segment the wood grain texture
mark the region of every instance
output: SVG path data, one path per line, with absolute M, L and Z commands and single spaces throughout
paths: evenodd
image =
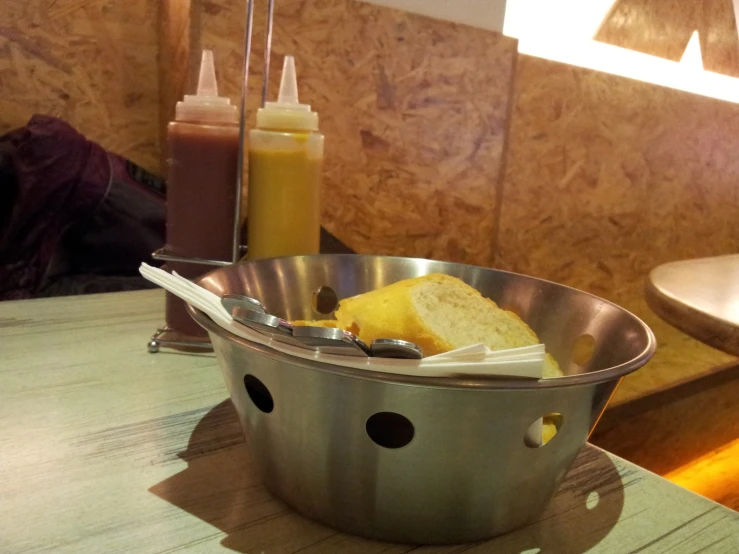
M 512 126 L 501 222 L 501 261 L 504 266 L 557 280 L 616 300 L 629 296 L 644 280 L 653 267 L 667 261 L 739 251 L 739 230 L 732 223 L 739 206 L 739 159 L 735 155 L 739 133 L 739 109 L 737 105 L 593 71 L 525 56 L 519 57 L 515 113 Z
M 736 399 L 739 394 L 739 365 L 735 364 L 662 391 L 654 390 L 646 397 L 612 407 L 604 414 L 590 440 L 595 444 L 629 460 L 672 481 L 733 509 L 739 509 L 739 430 L 739 418 L 736 414 Z
M 321 117 L 321 130 L 326 134 L 326 156 L 322 204 L 323 222 L 327 229 L 358 252 L 418 256 L 486 265 L 492 264 L 497 221 L 498 196 L 517 42 L 502 35 L 350 0 L 290 0 L 276 4 L 270 80 L 270 99 L 277 93 L 283 55 L 295 54 L 301 101 L 311 104 Z M 214 49 L 223 93 L 236 98 L 240 92 L 243 27 L 243 3 L 232 0 L 204 0 L 202 46 Z M 263 51 L 264 9 L 256 13 L 250 91 L 250 121 L 260 97 Z
M 739 42 L 732 0 L 616 0 L 615 4 L 601 25 L 595 36 L 596 40 L 675 61 L 680 61 L 693 32 L 698 31 L 704 66 L 706 70 L 739 78 Z
M 532 525 L 485 543 L 432 548 L 385 544 L 349 536 L 306 520 L 269 495 L 259 484 L 224 386 L 214 357 L 164 353 L 148 355 L 145 344 L 161 317 L 164 296 L 160 290 L 128 293 L 0 303 L 0 430 L 4 454 L 0 459 L 0 551 L 72 553 L 110 551 L 149 553 L 180 551 L 193 552 L 347 553 L 414 552 L 430 554 L 516 552 L 539 549 L 543 552 L 650 552 L 734 554 L 739 546 L 739 515 L 589 445 L 581 453 L 546 513 Z
M 630 297 L 621 297 L 618 304 L 640 317 L 655 333 L 658 345 L 654 356 L 646 366 L 626 377 L 617 390 L 611 402 L 612 406 L 630 402 L 637 399 L 644 398 L 679 385 L 714 373 L 737 361 L 734 356 L 712 348 L 679 330 L 662 319 L 649 308 L 641 288 L 635 287 Z
M 517 88 L 501 214 L 498 267 L 560 282 L 613 300 L 645 319 L 656 332 L 659 348 L 651 363 L 625 380 L 623 389 L 642 380 L 644 393 L 655 384 L 678 381 L 729 361 L 733 358 L 699 343 L 665 324 L 648 309 L 642 297 L 646 278 L 652 268 L 667 261 L 739 252 L 739 229 L 732 223 L 739 210 L 739 159 L 735 155 L 739 133 L 739 106 L 615 76 L 520 55 L 518 65 Z
M 604 414 L 590 439 L 594 443 L 660 475 L 665 475 L 691 463 L 712 452 L 719 450 L 739 437 L 739 418 L 736 414 L 736 399 L 739 392 L 739 366 L 735 363 L 707 377 L 683 383 L 660 392 L 653 392 L 650 396 L 617 406 L 611 406 Z
M 666 478 L 672 482 L 708 497 L 732 509 L 739 511 L 739 438 L 715 450 L 711 451 L 666 475 Z
M 32 114 L 39 113 L 61 117 L 89 138 L 111 151 L 126 157 L 150 170 L 159 169 L 157 87 L 157 41 L 156 28 L 157 2 L 145 1 L 132 2 L 63 0 L 29 0 L 21 2 L 6 1 L 0 4 L 0 82 L 3 88 L 0 103 L 0 133 L 25 125 Z

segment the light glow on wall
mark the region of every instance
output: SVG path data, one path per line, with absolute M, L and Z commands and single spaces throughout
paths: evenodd
M 698 31 L 694 31 L 692 34 L 688 44 L 681 58 L 680 62 L 681 64 L 694 70 L 703 70 L 704 68 L 702 59 L 702 55 L 700 47 L 700 41 Z
M 739 484 L 739 439 L 736 440 L 693 461 L 682 467 L 678 468 L 663 477 L 678 485 L 713 499 L 720 499 L 726 492 L 736 491 Z
M 593 38 L 615 4 L 615 0 L 560 0 L 556 2 L 549 0 L 507 0 L 503 33 L 519 39 L 519 53 L 591 69 L 732 102 L 739 103 L 739 79 L 703 70 L 697 31 L 693 34 L 681 61 L 675 62 L 654 56 L 599 42 Z

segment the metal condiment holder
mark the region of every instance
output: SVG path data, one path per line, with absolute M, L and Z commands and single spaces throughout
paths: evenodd
M 254 4 L 254 0 L 247 0 L 246 13 L 246 25 L 244 39 L 244 59 L 241 98 L 240 99 L 239 148 L 237 166 L 236 193 L 235 197 L 232 260 L 228 261 L 187 257 L 173 251 L 166 246 L 152 252 L 152 259 L 168 262 L 178 262 L 219 267 L 225 266 L 238 262 L 247 251 L 248 247 L 241 244 L 240 227 L 244 161 L 244 148 L 246 133 L 246 103 L 248 91 L 249 67 L 251 48 Z M 161 347 L 182 347 L 196 350 L 209 351 L 213 349 L 208 339 L 184 338 L 170 338 L 175 331 L 167 326 L 157 329 L 148 342 L 149 353 L 157 353 Z M 265 105 L 268 89 L 273 22 L 274 8 L 274 0 L 268 0 L 268 10 L 264 56 L 264 74 L 261 98 L 261 106 Z

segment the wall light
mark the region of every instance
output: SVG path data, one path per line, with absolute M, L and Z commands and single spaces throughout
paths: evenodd
M 593 38 L 617 0 L 507 0 L 503 33 L 519 39 L 519 52 L 524 54 L 608 73 L 732 102 L 739 103 L 739 79 L 703 70 L 697 31 L 693 34 L 680 63 L 596 41 Z

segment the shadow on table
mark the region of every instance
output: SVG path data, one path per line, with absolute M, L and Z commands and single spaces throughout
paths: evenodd
M 429 552 L 450 554 L 463 550 L 468 553 L 489 551 L 534 554 L 586 552 L 605 538 L 617 522 L 623 509 L 625 486 L 616 467 L 606 454 L 596 448 L 587 448 L 580 453 L 554 500 L 538 521 L 524 528 L 499 537 L 488 543 L 443 547 L 423 547 L 415 549 L 406 545 L 391 545 L 345 535 L 302 517 L 271 495 L 262 487 L 246 447 L 236 412 L 228 399 L 210 410 L 194 429 L 186 450 L 178 456 L 189 464 L 186 469 L 152 487 L 150 492 L 212 525 L 228 535 L 221 542 L 227 548 L 242 553 L 278 550 L 282 552 L 367 552 Z

